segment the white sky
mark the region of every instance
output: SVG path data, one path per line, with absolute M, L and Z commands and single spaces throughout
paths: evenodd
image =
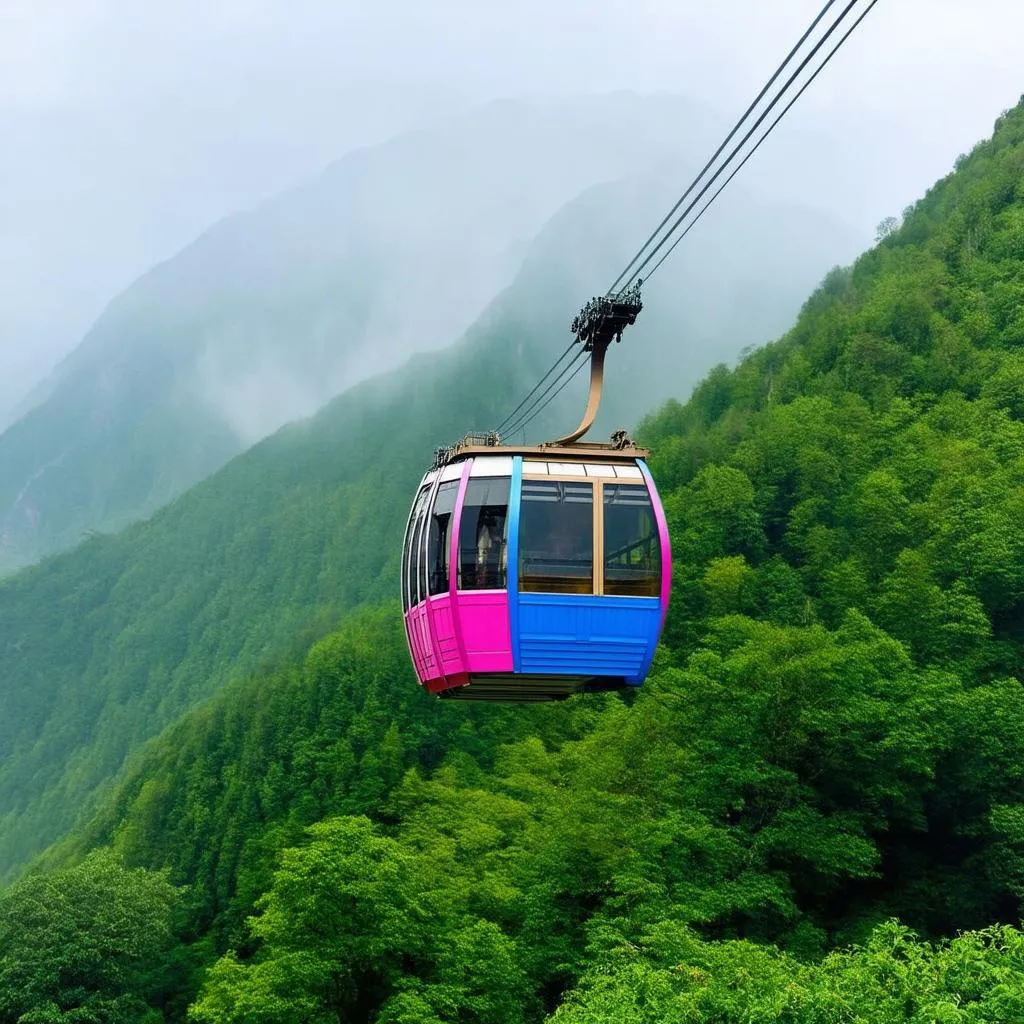
M 374 0 L 0 0 L 0 409 L 74 343 L 110 297 L 156 261 L 173 253 L 215 219 L 302 179 L 353 147 L 498 96 L 668 91 L 689 95 L 722 111 L 723 133 L 817 11 L 822 0 L 519 0 L 499 4 L 482 0 Z M 903 208 L 950 168 L 955 157 L 990 132 L 995 117 L 1024 93 L 1024 3 L 1019 0 L 882 0 L 787 119 L 786 128 L 742 173 L 745 183 L 756 186 L 759 166 L 785 166 L 788 138 L 829 148 L 849 171 L 843 181 L 822 181 L 812 158 L 792 167 L 793 192 L 829 206 L 862 229 Z

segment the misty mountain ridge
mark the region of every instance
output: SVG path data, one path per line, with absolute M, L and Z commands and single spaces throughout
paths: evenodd
M 366 356 L 363 376 L 395 364 L 412 351 L 439 347 L 458 337 L 497 290 L 510 282 L 539 227 L 564 203 L 595 182 L 616 178 L 634 168 L 638 156 L 607 145 L 607 124 L 629 124 L 644 164 L 689 159 L 692 140 L 711 139 L 714 126 L 709 113 L 677 97 L 618 96 L 567 102 L 494 101 L 478 111 L 354 151 L 311 180 L 248 210 L 226 216 L 180 253 L 155 266 L 109 306 L 82 343 L 38 390 L 36 405 L 55 384 L 89 367 L 110 340 L 123 347 L 119 332 L 135 328 L 147 312 L 178 318 L 186 329 L 172 344 L 185 356 L 209 359 L 223 349 L 229 357 L 263 355 L 291 344 L 291 359 L 302 358 L 308 349 L 316 365 L 361 358 L 346 343 L 353 327 L 366 328 L 366 312 L 372 313 L 377 356 Z M 360 270 L 387 259 L 396 287 L 372 277 L 363 297 L 352 295 L 339 313 L 340 335 L 328 335 L 326 323 L 313 321 L 312 338 L 279 338 L 280 326 L 262 319 L 292 288 L 296 299 L 309 298 L 325 260 L 331 285 L 362 284 Z M 231 300 L 254 305 L 253 323 L 241 323 L 241 340 L 208 329 L 197 337 L 187 318 Z M 316 396 L 297 411 L 287 398 L 266 413 L 274 426 L 257 430 L 259 437 L 294 416 L 309 413 L 361 375 L 339 371 L 331 381 L 315 380 Z M 206 364 L 198 375 L 201 383 L 226 386 L 254 375 L 243 366 Z M 274 368 L 301 379 L 303 369 L 283 359 Z M 152 325 L 133 340 L 149 348 L 155 344 Z M 246 443 L 256 439 L 244 419 L 236 424 Z M 220 410 L 223 392 L 210 386 L 212 404 Z M 685 127 L 685 133 L 668 133 L 667 126 Z M 381 352 L 392 353 L 390 362 L 381 362 Z M 387 297 L 384 309 L 373 304 Z
M 349 154 L 313 180 L 252 210 L 223 219 L 181 253 L 152 269 L 109 305 L 82 343 L 35 392 L 38 404 L 0 436 L 0 572 L 76 542 L 86 529 L 114 529 L 150 512 L 281 423 L 312 411 L 344 387 L 400 361 L 411 351 L 441 346 L 456 337 L 515 271 L 519 255 L 545 220 L 564 202 L 603 174 L 614 175 L 624 158 L 613 153 L 600 164 L 600 103 L 579 104 L 593 113 L 509 103 Z M 686 104 L 674 103 L 674 119 L 680 119 Z
M 308 413 L 348 386 L 400 363 L 410 352 L 436 350 L 460 335 L 493 296 L 511 280 L 534 235 L 562 205 L 591 186 L 649 169 L 658 201 L 631 206 L 626 214 L 596 206 L 594 230 L 605 235 L 600 244 L 586 242 L 569 258 L 582 261 L 588 248 L 612 255 L 605 268 L 625 259 L 686 176 L 680 170 L 712 135 L 713 119 L 676 97 L 641 98 L 624 94 L 605 99 L 545 105 L 508 102 L 352 153 L 317 178 L 250 211 L 226 217 L 175 258 L 154 268 L 112 302 L 84 340 L 44 385 L 42 402 L 0 436 L 0 572 L 77 542 L 86 530 L 115 530 L 156 509 L 282 423 Z M 777 225 L 767 227 L 763 247 L 779 280 L 768 282 L 764 268 L 752 272 L 778 300 L 771 324 L 750 323 L 749 345 L 783 328 L 807 290 L 833 264 L 852 255 L 859 241 L 848 228 L 806 210 L 789 216 L 816 245 L 812 254 L 801 243 L 781 248 L 813 264 L 809 275 L 779 263 Z M 743 237 L 725 237 L 717 250 L 724 266 L 729 246 L 751 247 L 750 225 L 734 224 Z M 629 127 L 630 147 L 608 144 L 609 125 Z M 603 278 L 590 277 L 565 307 L 564 318 Z M 729 339 L 710 338 L 700 344 L 736 352 Z M 648 394 L 631 405 L 634 417 L 656 397 Z M 772 205 L 752 197 L 751 210 Z

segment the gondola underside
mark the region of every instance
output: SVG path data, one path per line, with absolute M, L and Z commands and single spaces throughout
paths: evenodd
M 582 693 L 616 690 L 624 688 L 627 684 L 623 678 L 606 677 L 503 673 L 470 676 L 466 684 L 449 687 L 436 694 L 440 699 L 527 703 L 558 701 Z

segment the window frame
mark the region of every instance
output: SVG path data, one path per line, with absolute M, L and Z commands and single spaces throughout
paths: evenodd
M 601 516 L 601 551 L 602 563 L 601 574 L 603 595 L 611 597 L 660 597 L 664 558 L 658 521 L 653 499 L 647 480 L 635 480 L 615 479 L 602 481 L 601 490 L 602 511 Z M 638 594 L 608 593 L 606 576 L 608 552 L 606 548 L 605 515 L 605 503 L 604 496 L 606 487 L 642 489 L 647 499 L 645 509 L 649 511 L 652 530 L 650 536 L 657 554 L 657 572 L 648 578 L 655 580 L 655 594 Z
M 532 588 L 523 589 L 523 510 L 527 503 L 523 493 L 520 494 L 519 509 L 519 521 L 517 581 L 519 594 L 553 594 L 561 596 L 593 596 L 599 593 L 599 568 L 595 557 L 599 549 L 598 537 L 596 532 L 599 520 L 596 511 L 599 489 L 595 486 L 595 480 L 579 475 L 523 474 L 524 482 L 555 485 L 566 484 L 576 487 L 587 487 L 590 493 L 592 542 L 591 547 L 591 590 L 580 593 L 569 590 L 540 590 Z M 584 577 L 565 576 L 564 580 L 583 579 Z
M 586 473 L 586 466 L 595 466 L 609 467 L 620 463 L 594 463 L 583 461 L 574 464 L 584 468 L 584 474 L 550 471 L 547 462 L 544 469 L 531 471 L 529 462 L 524 459 L 522 465 L 522 480 L 557 482 L 579 484 L 585 480 L 593 486 L 593 590 L 591 594 L 574 596 L 606 596 L 624 600 L 651 600 L 650 595 L 605 594 L 604 488 L 606 483 L 610 485 L 642 486 L 647 494 L 657 530 L 658 517 L 655 511 L 655 500 L 647 479 L 641 475 L 640 479 Z M 660 533 L 658 530 L 656 537 L 658 545 L 660 574 L 664 573 L 664 555 Z M 522 590 L 517 579 L 517 593 L 523 594 L 554 593 L 558 596 L 568 597 L 573 595 L 542 591 Z M 519 519 L 521 524 L 522 497 L 520 497 Z M 517 540 L 517 549 L 521 542 L 521 535 Z M 622 464 L 636 466 L 635 462 Z
M 415 541 L 415 530 L 419 513 L 425 500 L 429 494 L 431 484 L 423 482 L 417 490 L 411 507 L 403 541 L 401 564 L 401 594 L 404 613 L 410 611 L 415 605 L 412 599 L 412 591 L 410 573 L 412 558 L 412 553 Z
M 456 548 L 456 560 L 450 571 L 454 573 L 457 594 L 508 593 L 508 581 L 509 575 L 507 560 L 510 543 L 509 530 L 512 517 L 511 501 L 512 497 L 512 476 L 508 474 L 484 474 L 476 475 L 470 474 L 459 513 L 455 540 Z M 471 503 L 471 492 L 475 482 L 493 482 L 501 481 L 506 485 L 505 510 L 502 526 L 502 549 L 499 554 L 499 578 L 503 577 L 505 585 L 496 587 L 465 587 L 464 582 L 464 551 L 469 549 L 463 543 L 463 531 L 470 521 L 467 517 L 473 510 L 493 506 L 482 506 Z M 500 569 L 500 563 L 503 555 L 506 561 L 505 569 Z

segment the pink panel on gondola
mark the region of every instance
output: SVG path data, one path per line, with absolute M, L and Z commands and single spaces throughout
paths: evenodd
M 508 595 L 506 591 L 457 591 L 458 540 L 463 506 L 473 460 L 467 460 L 463 468 L 453 515 L 449 563 L 452 567 L 449 592 L 429 598 L 412 608 L 405 617 L 415 669 L 420 680 L 432 693 L 468 683 L 471 673 L 509 673 L 513 671 Z
M 457 595 L 457 610 L 467 666 L 469 673 L 513 672 L 513 662 L 510 632 L 508 595 L 506 591 L 460 591 Z
M 427 655 L 427 674 L 423 680 L 443 677 L 442 656 L 439 643 L 438 624 L 435 619 L 436 608 L 434 599 L 429 598 L 424 601 L 422 606 L 425 610 L 425 620 Z
M 429 630 L 426 603 L 421 603 L 409 611 L 407 618 L 415 667 L 421 682 L 435 677 L 437 673 L 434 666 L 434 655 Z
M 413 622 L 413 615 L 411 610 L 405 613 L 405 625 L 409 646 L 410 652 L 415 670 L 418 678 L 422 679 L 421 667 Z
M 466 671 L 456 634 L 451 594 L 444 594 L 429 599 L 435 655 L 440 659 L 440 670 L 434 674 L 447 676 L 456 675 Z
M 422 607 L 418 606 L 410 610 L 407 616 L 412 643 L 413 655 L 417 674 L 422 681 L 425 673 L 422 638 L 423 612 Z

